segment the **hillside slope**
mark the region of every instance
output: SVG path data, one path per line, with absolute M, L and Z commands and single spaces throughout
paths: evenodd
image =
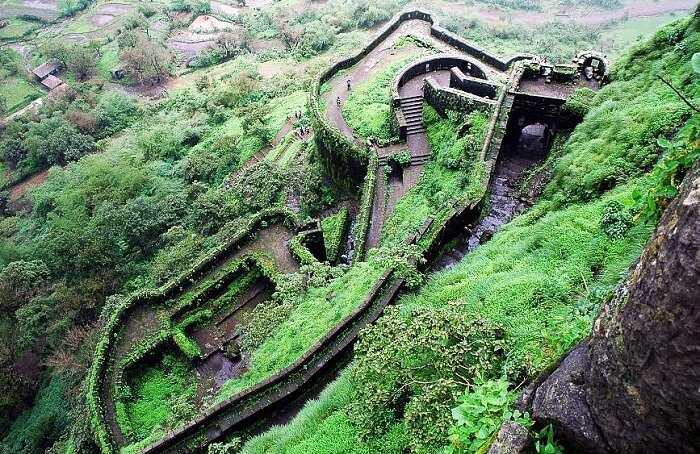
M 498 233 L 451 270 L 435 274 L 417 294 L 406 296 L 363 334 L 352 365 L 315 401 L 311 402 L 293 422 L 249 441 L 243 453 L 305 453 L 436 452 L 446 445 L 449 452 L 472 452 L 487 444 L 505 416 L 519 418 L 504 412 L 523 384 L 553 363 L 588 332 L 601 302 L 607 298 L 641 250 L 653 227 L 640 219 L 654 219 L 673 194 L 685 168 L 697 158 L 697 141 L 686 140 L 692 129 L 697 138 L 697 115 L 656 75 L 660 75 L 689 99 L 698 97 L 698 84 L 691 67 L 691 57 L 700 50 L 700 16 L 696 15 L 660 29 L 653 38 L 630 49 L 615 67 L 611 83 L 595 95 L 582 93 L 575 108 L 588 110 L 586 117 L 561 148 L 552 150 L 543 174 L 551 173 L 551 180 L 537 204 Z M 547 432 L 540 432 L 547 444 Z M 632 217 L 642 211 L 638 221 Z

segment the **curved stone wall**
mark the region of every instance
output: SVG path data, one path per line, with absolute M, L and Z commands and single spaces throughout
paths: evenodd
M 346 189 L 356 192 L 361 188 L 366 174 L 365 170 L 369 156 L 368 151 L 364 145 L 344 135 L 333 125 L 329 123 L 319 104 L 321 86 L 335 76 L 338 72 L 353 66 L 369 54 L 404 22 L 410 20 L 419 20 L 429 23 L 431 27 L 430 34 L 476 59 L 471 61 L 462 56 L 454 56 L 477 68 L 478 74 L 485 76 L 489 73 L 477 60 L 481 60 L 500 71 L 507 71 L 515 61 L 532 58 L 531 54 L 519 54 L 504 59 L 486 51 L 439 26 L 437 20 L 428 12 L 418 9 L 411 9 L 399 13 L 381 29 L 369 43 L 352 56 L 337 62 L 321 74 L 312 88 L 310 95 L 310 107 L 315 135 L 323 164 L 334 181 Z
M 210 271 L 221 264 L 251 238 L 266 223 L 281 221 L 289 224 L 294 231 L 299 231 L 303 226 L 292 211 L 284 210 L 266 210 L 253 218 L 242 232 L 226 244 L 218 248 L 177 279 L 170 282 L 157 290 L 149 290 L 138 293 L 129 298 L 124 298 L 116 306 L 104 307 L 104 327 L 93 357 L 93 363 L 88 374 L 87 404 L 91 415 L 91 424 L 95 432 L 95 436 L 102 453 L 117 452 L 117 445 L 107 420 L 107 406 L 113 405 L 113 402 L 105 402 L 103 398 L 110 393 L 105 388 L 110 382 L 106 375 L 114 372 L 114 354 L 124 324 L 136 308 L 145 305 L 156 305 L 166 301 L 183 291 L 187 286 L 206 275 Z

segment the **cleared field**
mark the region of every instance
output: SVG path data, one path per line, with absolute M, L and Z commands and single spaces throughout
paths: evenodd
M 40 25 L 39 23 L 26 21 L 15 18 L 7 19 L 8 24 L 4 27 L 0 29 L 0 41 L 5 40 L 16 40 L 24 37 L 30 34 L 37 29 Z
M 0 3 L 0 10 L 5 17 L 14 17 L 24 15 L 34 16 L 47 21 L 52 21 L 58 18 L 61 13 L 58 3 L 50 0 L 6 0 Z
M 682 14 L 674 13 L 669 13 L 651 17 L 638 17 L 629 19 L 621 22 L 609 29 L 603 32 L 603 38 L 614 47 L 622 49 L 644 37 L 649 35 L 662 26 L 682 17 Z
M 33 84 L 22 78 L 16 77 L 2 80 L 0 83 L 0 96 L 5 98 L 7 104 L 8 114 L 14 113 L 15 112 L 30 102 L 39 97 L 44 93 Z
M 135 4 L 117 3 L 105 3 L 95 8 L 91 8 L 84 14 L 83 14 L 65 28 L 64 33 L 69 34 L 85 34 L 99 32 L 98 34 L 103 35 L 107 31 L 111 29 L 124 17 L 136 9 Z

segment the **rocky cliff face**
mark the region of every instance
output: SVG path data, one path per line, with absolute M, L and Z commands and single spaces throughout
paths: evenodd
M 613 450 L 617 452 L 697 452 L 700 448 L 700 161 L 686 177 L 681 191 L 666 212 L 639 261 L 613 299 L 602 307 L 593 329 L 589 347 L 591 369 L 587 389 L 587 397 L 594 419 Z
M 667 210 L 639 260 L 613 298 L 602 306 L 590 337 L 576 347 L 553 373 L 533 390 L 526 391 L 524 399 L 530 401 L 534 419 L 541 424 L 553 424 L 556 432 L 570 452 L 591 453 L 688 453 L 700 451 L 700 161 L 685 177 L 679 194 Z

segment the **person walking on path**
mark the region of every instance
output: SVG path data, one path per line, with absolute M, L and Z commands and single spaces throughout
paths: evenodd
M 341 100 L 339 96 L 338 95 L 336 102 L 338 107 L 342 106 L 341 105 Z
M 347 81 L 347 89 L 348 91 L 351 90 L 351 81 L 349 78 Z

